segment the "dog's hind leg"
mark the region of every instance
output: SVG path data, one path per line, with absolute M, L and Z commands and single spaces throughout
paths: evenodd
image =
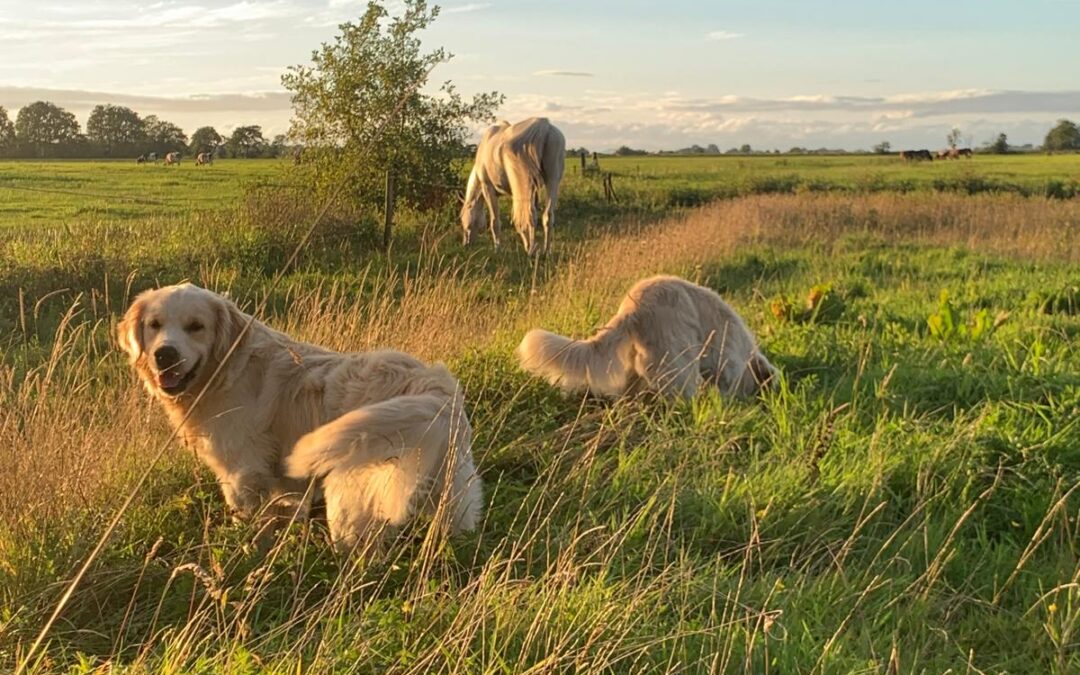
M 477 473 L 470 456 L 458 460 L 451 484 L 448 504 L 451 511 L 450 532 L 454 534 L 475 530 L 478 524 L 483 510 L 483 494 L 481 480 Z
M 698 354 L 688 349 L 673 355 L 645 344 L 638 344 L 635 356 L 635 372 L 648 383 L 649 388 L 669 398 L 681 397 L 692 398 L 702 383 Z
M 383 513 L 381 495 L 388 490 L 393 490 L 393 467 L 388 463 L 381 466 L 355 469 L 351 471 L 332 474 L 324 479 L 327 521 L 335 548 L 343 553 L 378 549 L 389 524 L 388 517 L 400 521 L 400 514 Z

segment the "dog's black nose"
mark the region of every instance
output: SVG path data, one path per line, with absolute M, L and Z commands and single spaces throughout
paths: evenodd
M 175 347 L 166 345 L 159 348 L 154 352 L 154 357 L 156 365 L 159 370 L 163 370 L 177 365 L 180 360 L 180 355 Z

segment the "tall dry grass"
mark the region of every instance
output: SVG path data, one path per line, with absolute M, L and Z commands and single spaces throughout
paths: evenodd
M 621 293 L 642 276 L 675 271 L 693 277 L 698 266 L 721 259 L 745 244 L 766 244 L 813 248 L 825 254 L 838 239 L 869 234 L 885 241 L 967 247 L 979 251 L 1034 260 L 1080 261 L 1080 202 L 1001 196 L 979 196 L 874 194 L 865 196 L 805 195 L 754 196 L 712 204 L 672 220 L 646 225 L 626 224 L 623 229 L 572 247 L 526 271 L 519 282 L 488 278 L 466 260 L 429 253 L 415 265 L 357 272 L 369 290 L 361 296 L 354 294 L 355 284 L 328 282 L 291 288 L 285 300 L 289 310 L 268 320 L 276 327 L 300 338 L 346 352 L 390 346 L 429 359 L 450 360 L 482 346 L 494 335 L 519 333 L 547 316 L 566 314 L 565 309 L 600 303 L 613 313 Z M 135 430 L 160 429 L 111 345 L 111 324 L 120 310 L 78 300 L 69 308 L 41 364 L 26 372 L 9 358 L 0 363 L 0 513 L 9 524 L 31 514 L 62 511 L 70 503 L 90 506 L 99 496 L 103 478 L 147 453 L 146 437 Z M 224 291 L 230 283 L 207 267 L 201 282 Z M 240 303 L 258 304 L 258 295 Z

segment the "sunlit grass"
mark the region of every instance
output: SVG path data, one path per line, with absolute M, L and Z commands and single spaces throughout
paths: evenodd
M 1067 300 L 1077 285 L 1080 203 L 1013 196 L 768 194 L 731 200 L 665 220 L 568 222 L 553 257 L 532 268 L 519 251 L 462 250 L 452 229 L 408 225 L 392 257 L 376 253 L 346 228 L 319 240 L 268 304 L 267 322 L 300 338 L 347 351 L 389 346 L 447 362 L 466 386 L 489 508 L 480 532 L 447 542 L 427 541 L 423 523 L 407 532 L 385 554 L 351 562 L 332 555 L 321 524 L 297 526 L 268 552 L 251 545 L 253 532 L 230 523 L 211 476 L 179 446 L 158 469 L 55 627 L 35 672 L 86 671 L 109 664 L 115 672 L 340 672 L 344 670 L 418 672 L 813 672 L 1074 672 L 1077 668 L 1077 485 L 1080 480 L 1080 316 Z M 55 263 L 25 257 L 8 269 L 38 274 L 22 301 L 6 297 L 0 384 L 0 667 L 10 671 L 147 458 L 167 438 L 168 428 L 110 343 L 110 328 L 132 288 L 190 277 L 254 307 L 278 258 L 296 235 L 240 219 L 232 230 L 200 234 L 199 220 L 157 228 L 160 237 L 100 244 L 110 280 L 63 267 L 64 258 L 91 249 L 93 237 L 54 240 Z M 567 399 L 517 370 L 511 351 L 525 329 L 539 325 L 582 336 L 602 325 L 632 281 L 657 272 L 678 273 L 718 290 L 743 314 L 784 376 L 779 390 L 754 403 L 724 400 L 712 393 L 672 405 Z M 960 322 L 984 310 L 1001 321 L 989 331 L 934 337 L 928 327 L 945 289 Z M 836 311 L 783 320 L 769 308 L 778 296 L 800 304 L 822 284 L 832 288 Z

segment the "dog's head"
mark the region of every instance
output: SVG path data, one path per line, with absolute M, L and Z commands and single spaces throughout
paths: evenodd
M 135 299 L 117 327 L 118 341 L 151 393 L 177 398 L 187 392 L 198 392 L 240 336 L 245 323 L 245 317 L 232 302 L 217 294 L 190 284 L 181 284 L 144 292 Z

